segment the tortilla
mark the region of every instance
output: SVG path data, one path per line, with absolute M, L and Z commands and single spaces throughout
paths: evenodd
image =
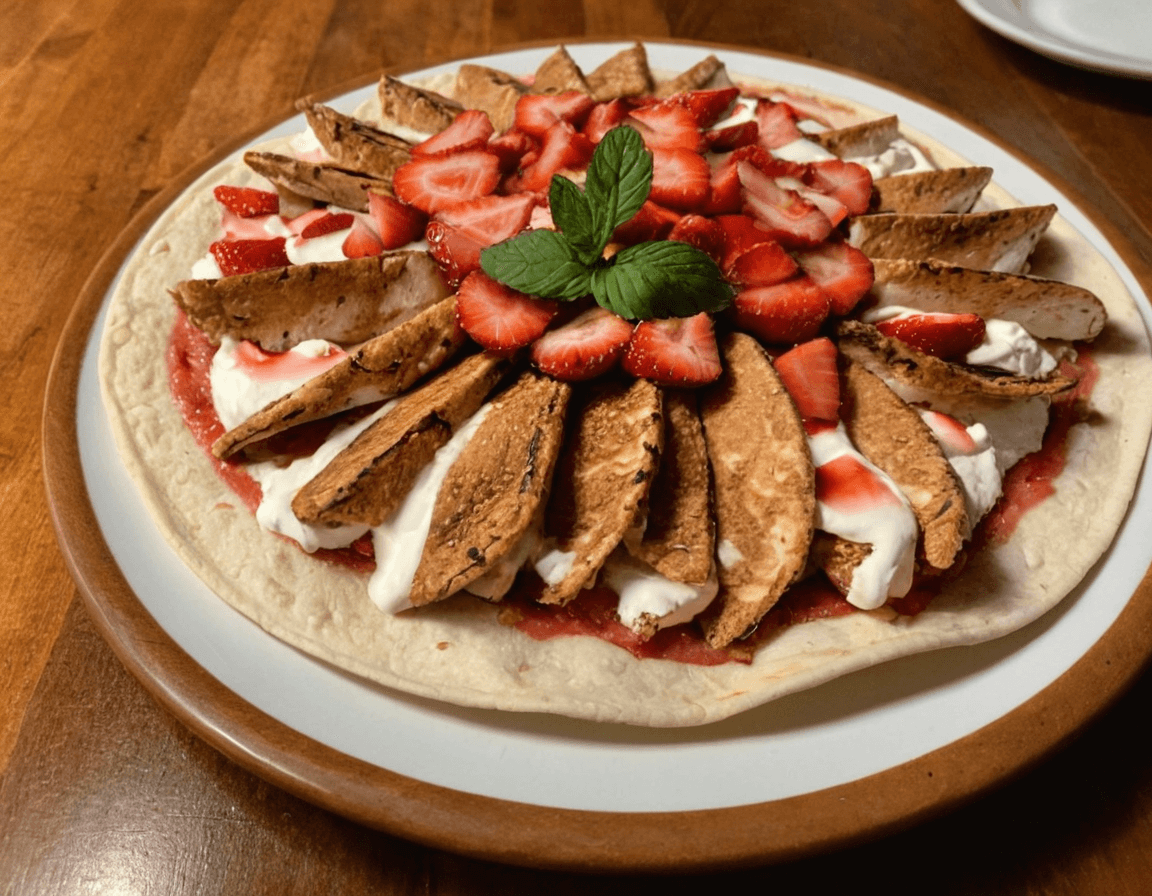
M 1056 494 L 1025 515 L 1008 543 L 979 552 L 924 612 L 909 620 L 876 611 L 817 621 L 784 629 L 759 648 L 751 663 L 704 667 L 659 660 L 640 660 L 608 642 L 582 636 L 538 642 L 496 620 L 498 607 L 463 595 L 395 617 L 378 611 L 366 594 L 364 574 L 318 562 L 282 539 L 264 531 L 220 479 L 185 427 L 170 398 L 165 353 L 176 312 L 166 290 L 185 278 L 214 236 L 220 215 L 210 188 L 223 183 L 245 185 L 256 180 L 237 159 L 208 171 L 161 216 L 130 260 L 109 305 L 98 364 L 104 399 L 121 457 L 166 538 L 186 564 L 225 601 L 273 635 L 318 659 L 387 688 L 466 706 L 558 713 L 589 720 L 649 726 L 685 726 L 712 722 L 888 659 L 943 647 L 977 643 L 1009 633 L 1041 616 L 1081 581 L 1110 544 L 1126 512 L 1147 446 L 1152 410 L 1141 396 L 1152 372 L 1147 336 L 1133 299 L 1110 264 L 1059 215 L 1053 219 L 1032 273 L 1090 287 L 1106 306 L 1110 319 L 1090 350 L 1101 376 L 1091 399 L 1092 417 L 1069 434 L 1066 470 L 1055 480 Z M 1013 200 L 992 184 L 985 199 L 1007 206 Z M 919 136 L 937 159 L 955 155 Z

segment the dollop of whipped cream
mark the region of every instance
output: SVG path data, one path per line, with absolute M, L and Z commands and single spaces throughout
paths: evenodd
M 672 581 L 647 565 L 631 557 L 626 551 L 617 549 L 607 560 L 603 569 L 603 581 L 619 596 L 617 614 L 622 624 L 636 632 L 641 632 L 651 625 L 660 629 L 691 621 L 711 603 L 718 591 L 718 583 L 714 574 L 701 586 Z

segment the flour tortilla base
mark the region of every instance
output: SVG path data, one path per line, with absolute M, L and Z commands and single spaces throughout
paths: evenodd
M 584 636 L 537 641 L 496 621 L 497 607 L 462 596 L 400 616 L 384 615 L 366 597 L 366 576 L 317 561 L 261 528 L 214 472 L 206 455 L 193 441 L 170 397 L 165 356 L 175 312 L 166 289 L 187 276 L 215 235 L 220 213 L 210 193 L 215 184 L 256 182 L 243 165 L 228 161 L 202 177 L 154 225 L 129 263 L 109 306 L 98 368 L 106 407 L 120 454 L 163 534 L 185 563 L 221 598 L 273 635 L 311 656 L 391 689 L 469 707 L 548 712 L 589 720 L 658 727 L 690 726 L 712 722 L 877 663 L 938 648 L 980 643 L 1010 633 L 1043 615 L 1076 586 L 1108 548 L 1127 510 L 1147 447 L 1152 409 L 1139 399 L 1152 373 L 1147 335 L 1133 300 L 1108 262 L 1058 215 L 1034 256 L 1034 273 L 1090 287 L 1108 307 L 1109 323 L 1092 348 L 1102 376 L 1091 399 L 1093 422 L 1075 427 L 1069 437 L 1067 469 L 1056 481 L 1056 494 L 1024 516 L 1009 544 L 975 554 L 962 574 L 919 616 L 905 619 L 879 610 L 785 628 L 760 647 L 752 663 L 705 667 L 636 658 L 609 643 Z M 970 164 L 906 128 L 905 133 L 924 143 L 941 164 Z M 980 203 L 1015 204 L 993 185 Z

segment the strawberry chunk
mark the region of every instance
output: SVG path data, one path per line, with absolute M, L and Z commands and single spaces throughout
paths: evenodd
M 688 91 L 670 97 L 668 101 L 682 106 L 690 111 L 697 128 L 709 128 L 727 114 L 741 93 L 737 86 Z
M 414 158 L 434 156 L 466 151 L 484 150 L 494 132 L 494 128 L 487 114 L 478 110 L 465 110 L 459 114 L 448 127 L 412 148 L 411 154 Z
M 503 354 L 511 353 L 534 342 L 542 336 L 558 309 L 556 302 L 538 299 L 510 288 L 489 277 L 481 271 L 474 271 L 465 278 L 458 288 L 456 299 L 456 314 L 458 323 L 472 339 L 486 349 Z
M 979 446 L 965 424 L 956 418 L 942 412 L 930 409 L 920 408 L 919 412 L 938 440 L 952 453 L 963 455 L 970 455 L 979 452 Z
M 252 217 L 243 217 L 225 207 L 221 215 L 221 226 L 227 239 L 243 239 L 264 240 L 272 238 L 275 234 L 268 231 L 267 226 L 271 222 L 279 223 L 277 216 L 271 215 Z
M 290 262 L 287 256 L 284 237 L 275 237 L 270 239 L 253 239 L 221 240 L 213 243 L 208 247 L 224 277 L 288 266 Z
M 314 208 L 283 222 L 292 234 L 298 237 L 302 236 L 303 232 L 307 227 L 323 218 L 330 213 L 326 208 Z
M 719 215 L 714 219 L 721 228 L 724 235 L 724 253 L 719 261 L 722 271 L 727 271 L 732 267 L 738 257 L 753 248 L 765 243 L 777 244 L 771 232 L 752 218 L 741 214 Z
M 370 190 L 368 194 L 369 212 L 384 250 L 397 249 L 422 237 L 427 221 L 427 215 L 422 211 L 386 194 Z
M 486 151 L 466 151 L 457 153 L 414 159 L 398 168 L 393 177 L 393 190 L 396 198 L 429 214 L 433 214 L 449 205 L 493 193 L 500 180 L 499 157 Z
M 805 183 L 817 191 L 832 197 L 844 205 L 850 215 L 859 215 L 867 212 L 871 202 L 873 182 L 871 173 L 862 165 L 837 159 L 831 159 L 809 163 L 804 179 Z
M 723 256 L 725 248 L 725 236 L 723 228 L 717 220 L 697 214 L 688 214 L 681 218 L 667 235 L 667 239 L 684 242 L 702 251 L 719 264 Z
M 435 218 L 478 242 L 481 246 L 488 246 L 507 239 L 525 229 L 528 225 L 537 202 L 536 195 L 524 193 L 507 196 L 487 196 L 448 206 L 436 214 Z
M 526 94 L 516 102 L 513 128 L 542 140 L 550 128 L 559 121 L 565 121 L 576 129 L 581 128 L 597 103 L 587 94 L 576 91 L 567 91 L 556 94 Z
M 658 149 L 653 150 L 653 174 L 649 196 L 653 202 L 675 210 L 684 211 L 696 210 L 705 204 L 710 194 L 711 169 L 706 159 L 694 151 L 678 149 Z
M 379 236 L 365 218 L 357 216 L 348 235 L 342 245 L 342 251 L 346 258 L 360 258 L 380 255 L 385 249 Z
M 832 232 L 832 224 L 823 212 L 792 190 L 785 189 L 777 185 L 774 179 L 766 175 L 750 162 L 742 161 L 736 164 L 743 189 L 744 210 L 756 218 L 769 229 L 782 244 L 790 248 L 805 248 L 815 246 L 827 238 Z
M 674 386 L 699 386 L 715 381 L 722 371 L 720 358 L 711 317 L 702 311 L 693 317 L 643 321 L 637 325 L 630 340 L 622 362 L 623 369 L 634 376 L 646 378 L 661 385 Z
M 275 192 L 266 191 L 255 188 L 220 185 L 213 189 L 213 195 L 218 202 L 231 212 L 241 217 L 248 218 L 275 214 L 279 213 L 279 195 Z
M 800 344 L 775 359 L 774 366 L 806 424 L 810 421 L 836 423 L 839 419 L 841 398 L 836 346 L 829 338 L 821 337 Z
M 538 157 L 524 168 L 520 175 L 511 179 L 506 186 L 509 192 L 524 191 L 541 193 L 547 191 L 554 175 L 565 170 L 581 170 L 589 164 L 595 147 L 591 140 L 576 130 L 567 121 L 558 121 L 545 133 Z
M 778 148 L 799 139 L 803 139 L 804 135 L 797 125 L 797 117 L 791 107 L 783 103 L 774 103 L 769 100 L 762 99 L 757 102 L 756 114 L 759 130 L 759 145 L 769 150 Z
M 709 152 L 725 152 L 748 146 L 757 145 L 759 138 L 759 127 L 757 121 L 750 120 L 720 128 L 708 130 L 702 134 Z
M 776 241 L 766 241 L 758 243 L 739 255 L 723 269 L 726 279 L 735 284 L 745 287 L 771 286 L 787 280 L 795 274 L 798 268 L 797 264 Z
M 842 454 L 815 469 L 815 485 L 816 497 L 819 502 L 845 513 L 858 513 L 885 506 L 902 504 L 901 499 L 876 473 L 851 454 Z
M 512 173 L 521 167 L 529 153 L 538 154 L 539 148 L 538 142 L 528 135 L 519 131 L 509 130 L 502 134 L 492 137 L 487 144 L 487 151 L 495 154 L 499 159 L 499 170 L 504 174 Z
M 558 379 L 573 381 L 590 379 L 606 373 L 619 361 L 628 345 L 633 332 L 631 324 L 604 308 L 597 306 L 582 313 L 564 325 L 548 331 L 531 346 L 530 358 L 540 370 Z
M 449 286 L 456 286 L 469 274 L 481 268 L 480 253 L 484 247 L 476 240 L 437 220 L 431 220 L 425 230 L 425 238 L 429 245 L 429 252 L 441 267 L 445 279 Z
M 646 200 L 637 213 L 632 219 L 618 226 L 613 234 L 613 241 L 625 245 L 633 245 L 643 241 L 665 239 L 681 217 L 677 212 L 659 205 L 651 200 Z
M 827 242 L 814 249 L 798 253 L 795 258 L 800 267 L 824 292 L 829 300 L 832 313 L 841 316 L 849 314 L 872 286 L 874 279 L 874 267 L 872 262 L 863 252 L 844 242 Z
M 697 153 L 704 147 L 704 141 L 691 110 L 673 101 L 666 100 L 633 109 L 625 122 L 639 131 L 649 149 L 682 150 Z
M 801 276 L 775 285 L 745 289 L 736 294 L 732 306 L 734 319 L 738 326 L 773 344 L 793 344 L 807 341 L 815 337 L 829 312 L 829 303 L 822 290 L 807 277 Z
M 605 102 L 596 104 L 590 112 L 586 121 L 582 128 L 582 132 L 594 143 L 599 143 L 608 131 L 622 124 L 630 111 L 630 106 L 622 99 L 618 98 Z
M 353 227 L 354 217 L 351 213 L 327 213 L 306 225 L 300 232 L 300 237 L 304 239 L 311 239 Z
M 978 315 L 967 313 L 957 314 L 933 312 L 917 314 L 880 321 L 876 324 L 877 329 L 886 336 L 897 339 L 924 353 L 946 360 L 960 360 L 983 341 L 985 333 L 985 322 Z

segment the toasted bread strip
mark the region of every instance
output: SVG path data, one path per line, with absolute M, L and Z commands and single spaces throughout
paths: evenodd
M 303 111 L 314 134 L 337 166 L 390 182 L 397 168 L 410 161 L 412 144 L 402 138 L 395 136 L 326 106 L 303 100 L 297 106 Z
M 714 55 L 710 55 L 676 77 L 670 80 L 656 85 L 655 96 L 666 97 L 685 92 L 699 90 L 715 86 L 728 86 L 732 83 L 728 77 L 725 65 Z
M 550 604 L 564 604 L 576 597 L 585 586 L 591 585 L 605 560 L 645 508 L 645 503 L 658 465 L 664 434 L 661 391 L 648 380 L 639 379 L 628 382 L 598 382 L 586 388 L 581 405 L 572 408 L 573 424 L 569 429 L 555 476 L 553 493 L 545 514 L 545 535 L 555 540 L 557 551 L 575 554 L 564 575 L 546 586 L 538 600 Z
M 873 194 L 870 212 L 889 212 L 901 214 L 921 214 L 968 213 L 991 179 L 992 169 L 987 167 L 959 167 L 899 174 L 876 179 L 873 183 Z
M 379 525 L 395 511 L 410 490 L 421 470 L 430 462 L 436 451 L 450 439 L 454 430 L 477 410 L 512 362 L 484 353 L 469 357 L 416 390 L 405 395 L 391 411 L 371 425 L 297 493 L 292 503 L 293 513 L 305 524 L 335 526 L 351 524 Z
M 368 341 L 333 367 L 268 405 L 219 438 L 212 446 L 213 455 L 225 459 L 250 445 L 298 425 L 327 417 L 351 408 L 387 399 L 405 391 L 423 376 L 439 368 L 467 339 L 455 323 L 455 297 L 450 297 L 427 309 L 406 322 Z
M 468 109 L 478 109 L 487 113 L 497 133 L 508 129 L 513 123 L 516 103 L 529 89 L 520 80 L 509 74 L 488 67 L 472 64 L 463 64 L 458 70 L 454 92 L 455 99 Z
M 890 477 L 909 501 L 921 529 L 921 553 L 930 565 L 941 570 L 951 567 L 962 546 L 970 525 L 962 486 L 931 430 L 916 411 L 900 398 L 878 377 L 848 359 L 842 369 L 843 420 L 850 438 L 860 453 Z
M 791 399 L 760 346 L 748 335 L 733 332 L 723 340 L 724 376 L 702 397 L 701 408 L 705 438 L 713 473 L 720 611 L 703 622 L 707 641 L 715 647 L 723 647 L 752 629 L 803 571 L 813 535 L 816 507 L 814 470 L 803 426 Z
M 255 342 L 268 351 L 285 351 L 306 339 L 321 338 L 346 346 L 365 341 L 409 319 L 448 295 L 437 264 L 426 252 L 403 250 L 374 257 L 299 265 L 211 280 L 190 280 L 179 283 L 170 293 L 192 322 L 216 345 L 224 335 Z
M 705 443 L 694 390 L 670 390 L 664 391 L 665 439 L 659 468 L 649 494 L 647 523 L 643 532 L 631 532 L 623 539 L 629 553 L 670 580 L 696 585 L 706 584 L 713 570 L 715 551 L 715 530 L 711 510 L 711 480 Z
M 408 597 L 415 607 L 445 598 L 499 567 L 502 561 L 518 548 L 522 538 L 541 516 L 563 440 L 564 418 L 572 387 L 530 370 L 493 400 L 491 408 L 451 468 L 441 486 L 433 509 L 430 530 Z M 516 571 L 504 577 L 509 587 Z M 498 599 L 502 594 L 489 594 L 490 599 Z
M 244 154 L 244 161 L 255 172 L 265 177 L 278 187 L 309 199 L 357 211 L 368 212 L 367 192 L 370 187 L 392 195 L 391 178 L 384 179 L 349 170 L 327 162 L 306 162 L 275 153 L 250 151 Z
M 651 93 L 655 87 L 644 46 L 639 42 L 631 47 L 619 52 L 598 67 L 586 77 L 594 98 L 599 101 Z
M 1102 302 L 1088 290 L 1070 284 L 1025 275 L 974 270 L 937 261 L 919 261 L 904 259 L 875 259 L 874 264 L 875 281 L 868 295 L 876 306 L 904 306 L 930 312 L 974 313 L 986 319 L 997 318 L 1016 321 L 1037 339 L 1092 340 L 1101 332 L 1108 316 Z
M 464 108 L 459 102 L 436 92 L 412 86 L 385 73 L 378 84 L 378 93 L 383 117 L 402 126 L 424 133 L 435 134 L 447 128 Z
M 588 95 L 592 92 L 581 70 L 569 54 L 565 47 L 561 45 L 536 69 L 530 92 L 535 94 L 558 93 L 569 91 L 577 91 Z
M 853 320 L 844 320 L 837 326 L 838 346 L 843 354 L 886 381 L 893 381 L 937 395 L 979 395 L 997 399 L 1013 399 L 1039 395 L 1053 395 L 1072 387 L 1075 381 L 1054 372 L 1044 379 L 1032 379 L 946 361 L 921 352 L 896 339 L 885 336 L 874 326 Z
M 898 117 L 895 115 L 811 134 L 807 137 L 840 158 L 847 158 L 877 155 L 889 147 L 893 140 L 900 136 Z
M 1054 204 L 957 215 L 867 215 L 854 218 L 849 229 L 849 242 L 871 258 L 934 259 L 980 270 L 1022 272 L 1030 255 L 1056 212 Z

